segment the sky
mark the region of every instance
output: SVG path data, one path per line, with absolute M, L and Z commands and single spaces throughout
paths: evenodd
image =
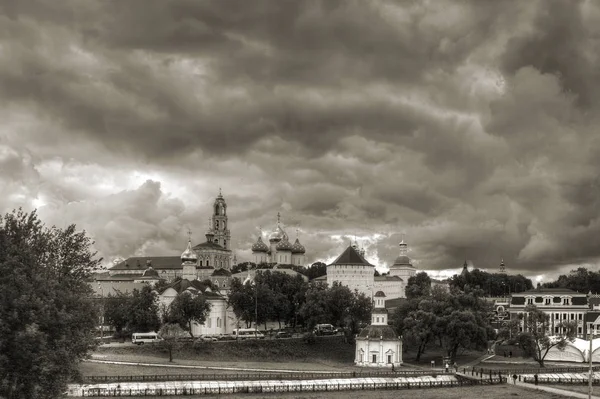
M 274 229 L 279 211 L 287 233 L 307 246 L 307 262 L 334 260 L 354 238 L 366 250 L 367 258 L 382 270 L 394 262 L 402 236 L 408 242 L 415 267 L 441 276 L 455 273 L 464 263 L 496 273 L 502 258 L 509 273 L 521 273 L 543 281 L 582 265 L 597 271 L 600 254 L 600 177 L 600 4 L 594 1 L 518 0 L 397 1 L 339 0 L 91 1 L 0 0 L 0 203 L 2 214 L 18 207 L 36 211 L 46 224 L 62 227 L 74 223 L 95 239 L 95 248 L 106 263 L 131 256 L 177 255 L 185 249 L 189 228 L 195 244 L 203 241 L 212 202 L 221 188 L 227 203 L 233 248 L 239 261 L 251 260 L 250 247 L 260 234 Z

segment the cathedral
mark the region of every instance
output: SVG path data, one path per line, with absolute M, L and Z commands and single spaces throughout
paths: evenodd
M 197 279 L 209 279 L 217 281 L 222 285 L 227 282 L 225 277 L 229 276 L 233 261 L 233 253 L 230 248 L 231 242 L 231 233 L 228 225 L 227 204 L 220 190 L 213 204 L 208 228 L 205 234 L 205 241 L 192 247 L 193 252 L 197 255 L 195 262 Z M 131 257 L 118 263 L 109 269 L 109 276 L 99 277 L 105 279 L 108 285 L 119 287 L 126 290 L 132 289 L 129 286 L 140 278 L 148 268 L 152 268 L 159 278 L 168 281 L 172 281 L 178 277 L 182 277 L 183 271 L 180 256 L 145 256 L 141 257 Z
M 286 264 L 305 266 L 305 248 L 300 242 L 298 236 L 293 244 L 289 241 L 289 237 L 281 225 L 281 216 L 279 212 L 277 215 L 277 224 L 274 230 L 269 234 L 268 238 L 269 246 L 262 239 L 262 229 L 257 240 L 251 247 L 253 259 L 254 263 L 258 264 L 263 263 Z

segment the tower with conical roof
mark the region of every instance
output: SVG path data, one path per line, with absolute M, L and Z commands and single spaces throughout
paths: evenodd
M 347 286 L 352 291 L 357 290 L 365 294 L 367 297 L 372 298 L 374 285 L 374 270 L 375 266 L 362 257 L 357 249 L 354 245 L 349 245 L 340 256 L 327 266 L 327 285 L 332 288 L 334 282 L 337 282 L 344 286 Z

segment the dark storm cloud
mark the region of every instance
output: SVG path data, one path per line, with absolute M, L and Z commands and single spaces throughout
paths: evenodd
M 0 187 L 16 194 L 0 203 L 3 209 L 44 197 L 48 220 L 72 219 L 92 232 L 104 257 L 179 251 L 182 233 L 189 225 L 201 239 L 211 202 L 222 185 L 230 206 L 231 225 L 240 254 L 245 256 L 260 227 L 272 230 L 279 210 L 292 237 L 298 227 L 312 262 L 338 255 L 354 233 L 369 246 L 368 252 L 387 265 L 397 256 L 399 232 L 404 230 L 421 269 L 459 268 L 465 258 L 478 267 L 496 268 L 501 258 L 514 270 L 540 274 L 553 267 L 600 258 L 594 242 L 600 230 L 598 217 L 600 140 L 597 135 L 600 37 L 600 12 L 595 2 L 527 1 L 190 1 L 157 1 L 49 2 L 32 0 L 0 3 L 0 112 L 5 122 L 0 131 L 0 165 L 3 169 Z

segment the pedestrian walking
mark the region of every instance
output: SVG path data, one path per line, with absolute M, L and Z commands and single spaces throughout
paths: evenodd
M 393 362 L 392 365 L 392 372 L 395 372 L 395 368 Z
M 456 362 L 454 362 L 453 366 L 455 370 L 456 373 L 458 370 L 458 366 Z
M 510 351 L 509 354 L 509 358 L 512 358 L 512 351 Z
M 516 386 L 517 375 L 515 374 L 514 373 L 512 377 L 513 379 L 513 384 L 515 384 Z

